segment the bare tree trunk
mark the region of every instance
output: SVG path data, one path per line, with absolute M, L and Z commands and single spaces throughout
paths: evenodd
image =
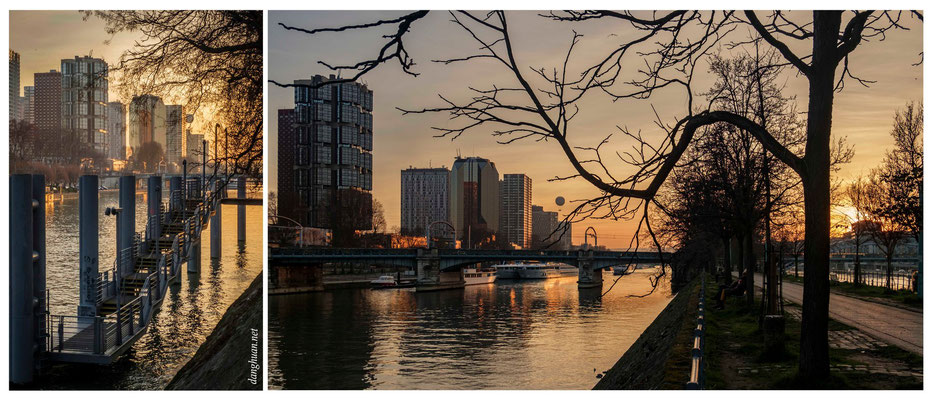
M 841 20 L 841 12 L 814 11 L 814 28 L 813 55 L 808 77 L 810 83 L 807 128 L 807 141 L 802 180 L 804 189 L 805 215 L 805 233 L 804 256 L 807 270 L 804 279 L 803 310 L 801 329 L 801 345 L 798 374 L 802 378 L 814 383 L 821 382 L 829 377 L 828 334 L 830 228 L 830 146 L 835 70 L 838 63 L 836 47 Z
M 744 235 L 743 247 L 744 245 L 744 252 L 745 266 L 747 274 L 747 278 L 746 301 L 749 306 L 754 306 L 754 294 L 755 290 L 754 281 L 755 264 L 756 262 L 753 250 L 752 240 L 753 234 L 751 230 Z
M 893 268 L 892 266 L 893 250 L 886 254 L 886 286 L 888 290 L 893 290 L 892 284 Z
M 795 278 L 799 278 L 799 271 L 798 267 L 799 261 L 799 253 L 795 251 L 794 254 L 794 274 Z
M 861 276 L 860 253 L 860 246 L 861 244 L 858 236 L 856 236 L 855 256 L 854 277 L 853 281 L 855 286 L 857 287 L 861 285 Z
M 724 248 L 723 268 L 724 272 L 724 284 L 729 285 L 732 281 L 732 264 L 731 253 L 730 238 L 723 238 L 722 240 Z

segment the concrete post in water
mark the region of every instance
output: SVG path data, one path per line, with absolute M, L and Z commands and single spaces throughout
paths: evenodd
M 187 271 L 190 273 L 195 273 L 200 271 L 201 259 L 201 244 L 200 235 L 193 235 L 189 248 L 188 252 Z M 200 230 L 197 227 L 195 230 L 196 231 Z
M 170 210 L 182 210 L 183 197 L 182 190 L 183 189 L 182 182 L 183 184 L 182 177 L 176 176 L 172 176 L 169 181 L 170 191 Z
M 79 178 L 79 255 L 80 259 L 79 270 L 79 296 L 78 317 L 96 317 L 97 290 L 99 255 L 99 239 L 98 190 L 99 186 L 98 175 L 84 175 Z
M 161 176 L 155 175 L 148 178 L 147 187 L 148 185 L 147 200 L 147 217 L 153 226 L 150 226 L 151 232 L 146 232 L 151 236 L 149 239 L 157 240 L 161 235 L 161 223 L 162 217 L 160 208 L 162 195 L 161 187 L 162 185 Z
M 10 314 L 10 379 L 12 383 L 20 384 L 32 382 L 35 364 L 33 350 L 33 340 L 35 323 L 33 309 L 34 288 L 33 245 L 33 199 L 32 176 L 23 174 L 18 174 L 10 177 Z
M 218 197 L 215 201 L 215 209 L 214 214 L 211 218 L 210 222 L 211 250 L 210 249 L 211 259 L 218 260 L 221 258 L 222 232 L 221 226 L 222 216 L 222 206 Z M 214 190 L 215 192 L 219 190 L 221 186 L 220 180 L 214 180 Z
M 37 326 L 35 337 L 39 353 L 47 351 L 45 338 L 47 326 L 44 322 L 46 308 L 48 307 L 46 295 L 46 257 L 45 202 L 46 198 L 45 187 L 45 176 L 41 174 L 32 175 L 32 198 L 35 205 L 32 216 L 33 247 L 35 251 L 33 282 L 33 295 L 36 300 L 36 305 L 33 313 L 40 322 Z
M 136 229 L 135 212 L 136 179 L 134 175 L 128 175 L 119 177 L 119 206 L 122 211 L 118 214 L 117 253 L 117 257 L 123 257 L 125 252 L 129 252 L 133 245 L 133 237 Z M 135 270 L 135 261 L 132 256 L 118 261 L 118 267 L 122 270 L 118 271 L 118 275 L 129 273 Z
M 593 250 L 584 250 L 578 252 L 578 288 L 582 289 L 589 288 L 601 288 L 603 282 L 602 269 L 594 269 L 593 254 Z
M 237 228 L 238 236 L 238 243 L 244 243 L 246 239 L 246 213 L 245 204 L 240 203 L 237 207 L 237 216 L 238 224 Z M 241 175 L 237 180 L 237 198 L 242 200 L 246 199 L 246 177 Z

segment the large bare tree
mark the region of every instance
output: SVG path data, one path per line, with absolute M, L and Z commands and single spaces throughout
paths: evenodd
M 441 136 L 456 137 L 479 127 L 490 128 L 503 144 L 529 139 L 555 142 L 568 160 L 575 173 L 561 179 L 582 178 L 602 194 L 579 203 L 570 217 L 630 218 L 641 213 L 639 226 L 653 232 L 647 217 L 654 198 L 692 142 L 698 129 L 723 122 L 749 133 L 765 150 L 799 176 L 803 189 L 805 217 L 805 256 L 806 266 L 799 376 L 813 383 L 829 377 L 828 331 L 832 112 L 834 95 L 847 81 L 868 82 L 851 74 L 848 56 L 867 40 L 884 38 L 887 31 L 903 27 L 902 19 L 909 15 L 923 20 L 920 12 L 816 11 L 809 15 L 780 12 L 686 11 L 656 12 L 575 11 L 553 12 L 542 17 L 575 24 L 601 20 L 618 24 L 618 42 L 579 74 L 567 71 L 581 36 L 574 31 L 564 60 L 549 70 L 520 63 L 506 12 L 448 12 L 454 28 L 476 43 L 479 52 L 436 61 L 448 64 L 480 61 L 491 62 L 506 71 L 512 82 L 491 84 L 484 88 L 469 87 L 470 99 L 459 101 L 442 95 L 443 106 L 403 111 L 407 113 L 448 113 L 460 126 L 436 128 Z M 781 56 L 780 65 L 788 66 L 808 83 L 805 141 L 801 152 L 785 146 L 764 126 L 744 116 L 697 101 L 694 77 L 702 61 L 725 45 L 744 46 L 755 44 L 775 49 Z M 624 175 L 611 172 L 601 152 L 609 136 L 596 145 L 573 144 L 573 123 L 583 97 L 596 92 L 615 100 L 648 98 L 661 91 L 682 93 L 685 107 L 678 115 L 657 119 L 658 134 L 651 137 L 622 129 L 624 135 L 636 141 L 635 150 L 611 158 L 630 167 Z M 282 25 L 287 29 L 313 34 L 391 26 L 396 27 L 376 56 L 348 65 L 327 65 L 336 70 L 353 72 L 353 80 L 381 65 L 395 61 L 403 71 L 410 73 L 415 65 L 404 44 L 405 36 L 428 12 L 420 11 L 393 18 L 352 26 L 310 29 Z M 629 57 L 641 68 L 628 70 Z
M 173 98 L 185 105 L 187 114 L 200 109 L 208 116 L 206 137 L 215 132 L 219 133 L 213 139 L 227 149 L 214 154 L 210 163 L 229 164 L 232 173 L 262 177 L 263 113 L 263 12 L 244 10 L 164 10 L 156 11 L 139 10 L 135 11 L 104 11 L 86 12 L 85 18 L 98 17 L 106 23 L 108 33 L 133 32 L 141 35 L 134 46 L 123 53 L 118 63 L 111 67 L 111 72 L 118 75 L 122 93 L 130 97 L 141 93 Z M 222 129 L 213 130 L 218 124 Z

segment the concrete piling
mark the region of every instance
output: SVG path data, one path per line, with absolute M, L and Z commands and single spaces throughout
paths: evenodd
M 33 316 L 44 319 L 45 311 L 47 307 L 46 289 L 46 255 L 45 202 L 46 198 L 45 187 L 45 176 L 41 174 L 32 175 L 32 198 L 35 206 L 32 215 L 33 248 L 35 249 L 35 254 L 33 278 L 33 294 L 36 301 Z M 46 352 L 46 323 L 39 323 L 35 335 L 35 342 L 38 346 L 38 352 Z
M 96 317 L 96 303 L 99 257 L 99 234 L 98 205 L 99 201 L 98 194 L 99 183 L 97 175 L 84 175 L 79 178 L 79 255 L 80 259 L 79 270 L 79 296 L 78 317 Z
M 242 203 L 237 205 L 237 221 L 238 243 L 242 244 L 245 243 L 246 237 L 246 206 Z M 237 180 L 237 198 L 242 200 L 246 198 L 246 180 L 245 176 L 239 176 Z
M 33 196 L 32 179 L 30 175 L 18 174 L 10 177 L 10 255 L 11 259 L 10 272 L 10 379 L 12 383 L 21 384 L 29 383 L 33 380 L 35 361 L 33 350 L 33 342 L 35 323 L 33 309 L 34 272 L 33 263 L 34 244 L 33 219 Z
M 122 210 L 118 216 L 117 249 L 117 256 L 122 257 L 127 250 L 133 246 L 133 236 L 136 228 L 135 213 L 136 178 L 132 175 L 119 177 L 119 207 Z M 127 259 L 118 261 L 118 276 L 131 272 L 135 269 L 135 261 L 131 256 Z
M 210 233 L 211 237 L 210 241 L 210 255 L 212 260 L 218 260 L 221 258 L 222 242 L 222 206 L 220 202 L 220 198 L 216 198 L 214 206 L 215 210 L 210 222 Z M 214 183 L 213 190 L 217 193 L 221 186 L 220 180 L 215 180 Z
M 148 210 L 147 215 L 152 225 L 150 226 L 151 232 L 146 233 L 150 235 L 149 239 L 157 240 L 161 235 L 161 222 L 162 218 L 161 211 L 161 203 L 162 193 L 161 189 L 162 185 L 162 180 L 161 176 L 149 176 L 147 183 L 148 188 L 147 195 L 147 202 Z

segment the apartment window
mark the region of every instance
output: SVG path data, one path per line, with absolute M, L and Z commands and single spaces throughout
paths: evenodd
M 303 145 L 309 143 L 309 137 L 310 127 L 306 126 L 300 126 L 296 128 L 297 132 L 297 143 Z
M 307 146 L 299 146 L 297 149 L 296 165 L 305 166 L 309 164 L 310 158 L 310 148 Z
M 306 104 L 296 104 L 296 118 L 298 123 L 303 124 L 309 123 L 311 119 L 311 107 Z

